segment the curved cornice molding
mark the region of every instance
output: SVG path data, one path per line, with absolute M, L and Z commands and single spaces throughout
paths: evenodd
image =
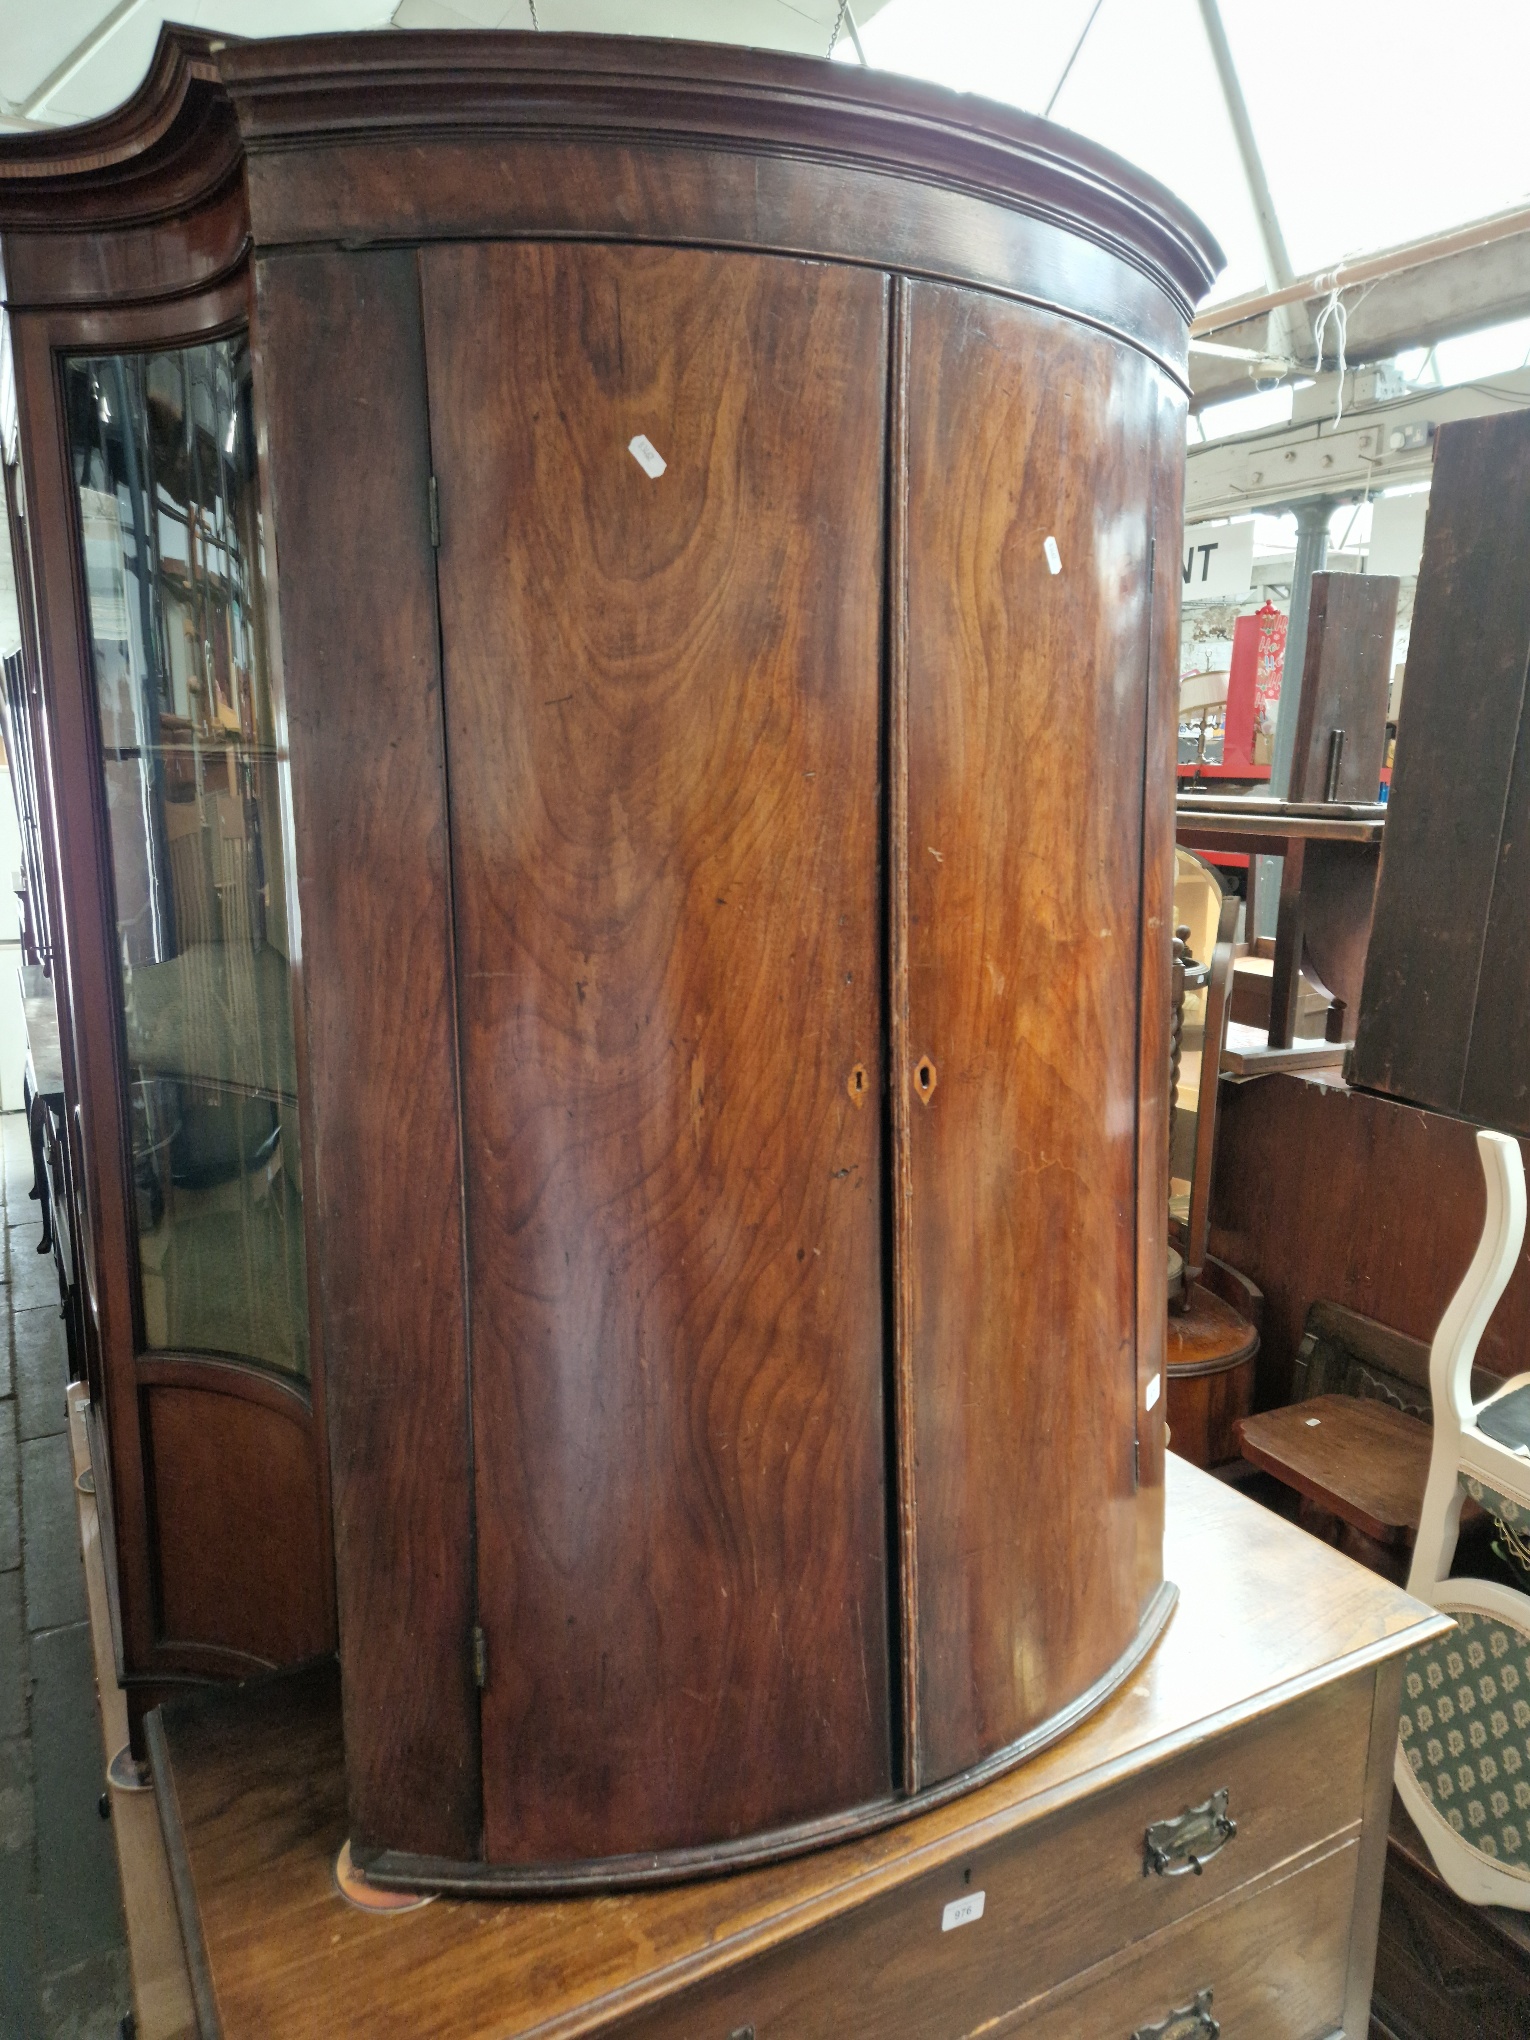
M 499 32 L 386 32 L 239 42 L 166 26 L 144 84 L 117 113 L 73 128 L 0 139 L 0 228 L 131 224 L 163 216 L 222 187 L 241 154 L 353 141 L 505 134 L 651 139 L 827 160 L 954 189 L 1079 231 L 1151 274 L 1188 315 L 1222 265 L 1222 253 L 1204 225 L 1162 186 L 1102 148 L 1034 116 L 923 83 L 800 57 L 672 40 Z
M 232 108 L 214 60 L 217 41 L 182 27 L 163 27 L 148 73 L 131 98 L 109 115 L 76 125 L 0 137 L 0 228 L 15 230 L 77 230 L 141 225 L 187 210 L 222 189 L 241 163 L 242 151 Z
M 1210 231 L 1165 188 L 1102 147 L 1020 111 L 914 80 L 801 57 L 683 41 L 497 31 L 358 34 L 230 44 L 216 58 L 250 152 L 343 139 L 513 133 L 665 139 L 822 158 L 951 187 L 1085 232 L 1152 273 L 1187 308 L 1199 300 L 1224 262 Z

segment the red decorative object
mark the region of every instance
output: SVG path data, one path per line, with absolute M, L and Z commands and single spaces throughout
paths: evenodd
M 1279 698 L 1288 623 L 1287 615 L 1268 602 L 1256 613 L 1237 620 L 1229 678 L 1224 747 L 1224 767 L 1268 765 L 1276 710 Z

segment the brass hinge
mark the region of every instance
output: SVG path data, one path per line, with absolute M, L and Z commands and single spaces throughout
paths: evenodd
M 440 549 L 440 530 L 439 499 L 437 479 L 433 473 L 429 478 L 428 493 L 430 537 L 433 549 Z
M 1134 1456 L 1134 1469 L 1133 1473 L 1134 1491 L 1140 1488 L 1140 1438 L 1134 1438 L 1133 1452 Z
M 476 1624 L 472 1631 L 472 1660 L 474 1681 L 477 1688 L 481 1690 L 486 1689 L 488 1673 L 487 1645 L 484 1629 Z

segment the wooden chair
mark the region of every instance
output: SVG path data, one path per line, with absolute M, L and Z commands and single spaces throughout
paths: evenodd
M 1292 1403 L 1243 1420 L 1238 1427 L 1242 1457 L 1254 1467 L 1276 1478 L 1299 1497 L 1298 1520 L 1310 1531 L 1372 1569 L 1400 1582 L 1406 1577 L 1422 1507 L 1430 1460 L 1429 1347 L 1341 1307 L 1320 1301 L 1311 1305 L 1294 1367 Z
M 1228 1014 L 1239 904 L 1235 895 L 1223 894 L 1213 872 L 1187 852 L 1179 851 L 1176 915 L 1197 869 L 1214 892 L 1200 918 L 1201 930 L 1215 930 L 1209 960 L 1200 972 L 1204 1011 L 1197 1026 L 1184 1019 L 1175 1037 L 1171 1148 L 1189 1168 L 1188 1176 L 1179 1175 L 1171 1160 L 1171 1243 L 1181 1262 L 1171 1280 L 1166 1365 L 1167 1419 L 1175 1450 L 1204 1468 L 1238 1458 L 1237 1419 L 1252 1407 L 1259 1332 L 1246 1307 L 1259 1293 L 1230 1274 L 1210 1268 L 1207 1248 L 1221 1054 Z M 1180 1074 L 1182 1055 L 1195 1048 L 1199 1033 L 1199 1069 L 1194 1079 L 1193 1110 L 1182 1105 Z M 1180 944 L 1188 943 L 1194 923 L 1186 922 L 1179 931 Z
M 1530 1595 L 1493 1582 L 1448 1577 L 1467 1496 L 1493 1515 L 1508 1546 L 1530 1561 L 1530 1374 L 1517 1376 L 1480 1403 L 1472 1398 L 1471 1369 L 1478 1342 L 1515 1267 L 1524 1235 L 1526 1206 L 1523 1166 L 1517 1141 L 1486 1129 L 1476 1137 L 1487 1188 L 1487 1213 L 1476 1255 L 1439 1326 L 1431 1351 L 1433 1446 L 1422 1513 L 1408 1584 L 1410 1592 L 1456 1618 L 1457 1629 L 1407 1658 L 1394 1782 L 1450 1889 L 1469 1902 L 1530 1910 Z

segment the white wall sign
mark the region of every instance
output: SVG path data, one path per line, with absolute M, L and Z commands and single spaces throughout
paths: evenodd
M 1238 600 L 1249 592 L 1252 576 L 1255 521 L 1247 519 L 1238 522 L 1218 524 L 1193 524 L 1185 527 L 1182 560 L 1183 597 L 1185 601 Z

